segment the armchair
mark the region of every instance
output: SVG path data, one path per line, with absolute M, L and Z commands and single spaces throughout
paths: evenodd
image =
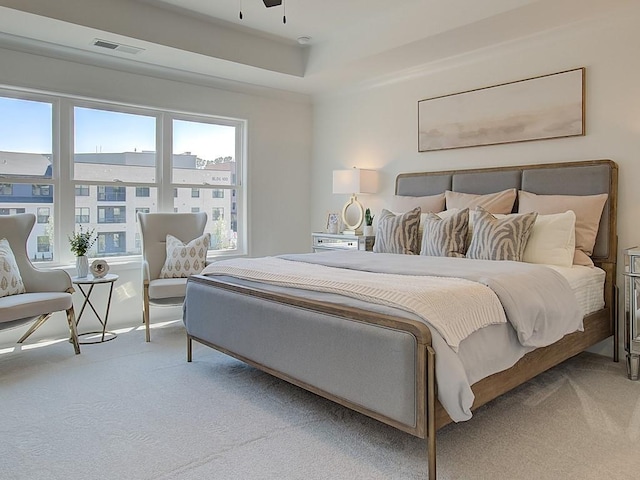
M 80 349 L 77 334 L 75 316 L 72 299 L 73 287 L 69 276 L 64 270 L 46 270 L 34 267 L 29 258 L 26 248 L 27 240 L 35 222 L 35 215 L 30 213 L 5 216 L 0 216 L 0 239 L 6 238 L 15 258 L 25 289 L 26 293 L 17 294 L 0 297 L 0 330 L 8 329 L 34 321 L 17 343 L 22 343 L 56 311 L 66 311 L 71 340 L 76 354 L 80 354 Z
M 187 278 L 160 278 L 160 274 L 166 259 L 166 241 L 167 235 L 173 235 L 185 244 L 203 234 L 207 221 L 207 215 L 203 212 L 197 213 L 138 213 L 142 242 L 142 253 L 143 261 L 142 265 L 143 287 L 143 321 L 145 325 L 146 342 L 150 342 L 150 305 L 181 305 L 185 295 Z

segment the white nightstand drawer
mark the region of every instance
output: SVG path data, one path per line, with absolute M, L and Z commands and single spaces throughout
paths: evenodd
M 318 232 L 314 232 L 312 235 L 312 247 L 314 251 L 329 250 L 365 250 L 372 251 L 375 237 L 371 236 L 335 234 L 330 234 Z

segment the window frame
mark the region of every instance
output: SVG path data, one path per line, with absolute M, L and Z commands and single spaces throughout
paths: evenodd
M 125 187 L 155 187 L 157 192 L 157 212 L 174 212 L 174 200 L 173 193 L 175 188 L 188 188 L 237 190 L 237 241 L 235 250 L 209 250 L 208 257 L 240 256 L 248 254 L 247 228 L 246 181 L 247 163 L 246 150 L 247 120 L 205 113 L 177 111 L 147 105 L 143 106 L 41 91 L 25 90 L 11 86 L 1 86 L 0 97 L 40 102 L 51 104 L 52 128 L 51 177 L 13 177 L 3 180 L 3 184 L 27 184 L 48 186 L 54 190 L 50 213 L 53 218 L 53 232 L 51 242 L 54 257 L 47 265 L 71 265 L 74 258 L 68 247 L 67 235 L 76 229 L 75 208 L 87 206 L 76 202 L 76 186 L 82 188 L 94 186 Z M 129 113 L 150 116 L 156 118 L 156 167 L 155 182 L 99 181 L 75 180 L 74 175 L 75 160 L 74 151 L 75 147 L 74 112 L 75 107 L 91 108 L 123 113 Z M 181 120 L 235 127 L 235 171 L 231 185 L 174 183 L 172 176 L 172 120 Z M 119 262 L 135 261 L 139 262 L 141 254 L 117 256 Z M 108 204 L 109 200 L 96 202 Z

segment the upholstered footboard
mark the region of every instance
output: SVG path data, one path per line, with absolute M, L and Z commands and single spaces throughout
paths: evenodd
M 188 361 L 192 356 L 191 341 L 195 340 L 241 360 L 287 381 L 409 433 L 429 440 L 429 462 L 430 478 L 435 478 L 435 358 L 431 345 L 431 335 L 426 325 L 410 320 L 250 289 L 225 283 L 219 279 L 194 276 L 187 282 L 187 299 L 184 309 L 184 321 L 188 336 Z

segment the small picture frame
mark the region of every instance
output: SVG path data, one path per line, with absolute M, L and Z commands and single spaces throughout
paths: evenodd
M 327 214 L 326 230 L 328 234 L 329 233 L 337 234 L 340 230 L 340 214 L 333 212 Z

